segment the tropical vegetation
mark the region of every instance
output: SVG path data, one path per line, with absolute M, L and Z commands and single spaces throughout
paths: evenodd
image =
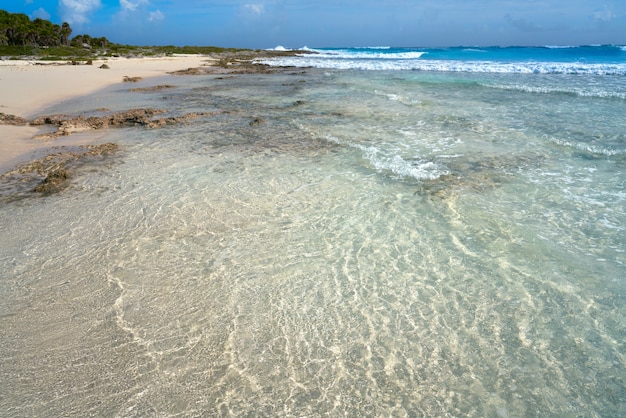
M 0 10 L 0 45 L 19 46 L 66 46 L 70 44 L 69 38 L 72 32 L 69 24 L 65 22 L 61 25 L 54 24 L 47 20 L 38 18 L 31 20 L 27 15 Z
M 111 42 L 106 37 L 93 37 L 86 34 L 76 35 L 71 39 L 72 29 L 68 23 L 64 22 L 60 25 L 38 18 L 31 20 L 27 15 L 18 13 L 10 13 L 4 10 L 0 10 L 0 55 L 3 59 L 10 58 L 22 58 L 26 56 L 40 59 L 55 60 L 59 59 L 86 60 L 104 56 L 135 55 L 164 55 L 177 53 L 192 54 L 209 54 L 236 50 L 216 47 L 176 46 L 138 46 L 122 45 Z

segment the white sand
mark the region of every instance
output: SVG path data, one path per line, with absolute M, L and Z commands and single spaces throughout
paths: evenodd
M 69 98 L 89 94 L 113 84 L 122 83 L 125 76 L 146 78 L 165 75 L 165 73 L 205 65 L 210 58 L 197 55 L 150 58 L 112 58 L 105 60 L 95 60 L 92 65 L 53 65 L 49 62 L 21 61 L 8 60 L 0 61 L 0 112 L 28 118 L 39 110 Z M 25 155 L 30 154 L 38 149 L 45 148 L 56 145 L 68 144 L 65 139 L 56 141 L 52 144 L 31 139 L 38 129 L 31 127 L 20 127 L 0 125 L 0 173 L 4 172 L 23 160 Z M 105 63 L 111 68 L 107 69 L 98 68 Z

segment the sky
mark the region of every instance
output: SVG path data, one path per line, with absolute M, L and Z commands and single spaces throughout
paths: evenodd
M 609 44 L 626 45 L 626 0 L 387 0 L 381 1 L 359 0 L 0 0 L 0 8 L 13 13 L 24 13 L 33 19 L 39 17 L 56 23 L 69 22 L 73 30 L 73 35 L 86 33 L 94 37 L 104 36 L 114 43 L 138 45 L 193 45 L 253 48 L 272 48 L 278 46 L 289 48 L 312 47 L 385 46 L 409 47 L 464 46 L 521 46 Z

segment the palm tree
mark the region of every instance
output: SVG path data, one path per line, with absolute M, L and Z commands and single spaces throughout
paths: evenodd
M 65 22 L 63 22 L 61 26 L 61 30 L 60 33 L 61 37 L 60 41 L 62 46 L 63 45 L 65 46 L 69 45 L 69 36 L 71 35 L 72 31 L 71 27 L 70 27 L 69 23 Z

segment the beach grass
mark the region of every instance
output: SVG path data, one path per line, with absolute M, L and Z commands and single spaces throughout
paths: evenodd
M 39 47 L 35 46 L 0 45 L 0 56 L 4 59 L 22 59 L 29 58 L 46 61 L 61 60 L 68 60 L 85 61 L 99 58 L 124 56 L 128 57 L 147 56 L 147 57 L 180 54 L 190 54 L 203 55 L 238 52 L 245 51 L 244 49 L 228 48 L 212 46 L 176 46 L 172 45 L 160 46 L 140 46 L 116 44 L 109 44 L 102 48 L 88 48 L 72 46 Z

